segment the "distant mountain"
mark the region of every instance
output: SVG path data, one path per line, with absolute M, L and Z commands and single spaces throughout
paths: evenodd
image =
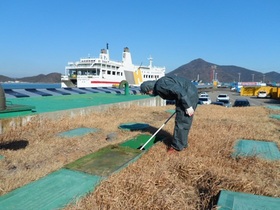
M 40 74 L 36 76 L 29 77 L 17 78 L 12 78 L 1 75 L 0 76 L 0 82 L 17 81 L 23 82 L 38 83 L 60 83 L 61 81 L 61 74 L 59 73 L 49 73 L 51 74 L 43 75 L 45 74 Z
M 0 76 L 0 82 L 5 82 L 12 81 L 16 81 L 14 79 L 1 75 Z
M 199 58 L 192 61 L 179 67 L 171 72 L 167 73 L 167 75 L 175 75 L 187 78 L 191 80 L 201 80 L 204 82 L 209 82 L 213 80 L 213 77 L 218 79 L 218 81 L 223 82 L 238 82 L 240 78 L 240 82 L 252 82 L 250 81 L 259 82 L 263 82 L 263 80 L 268 83 L 273 82 L 280 82 L 280 74 L 276 72 L 261 73 L 257 71 L 251 70 L 236 66 L 230 65 L 220 65 L 211 63 Z M 215 70 L 215 73 L 212 72 Z

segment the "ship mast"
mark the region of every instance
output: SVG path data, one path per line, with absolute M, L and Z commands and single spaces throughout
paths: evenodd
M 152 68 L 152 64 L 153 60 L 152 62 L 153 58 L 151 56 L 148 58 L 149 62 L 149 66 L 150 70 Z
M 109 55 L 109 45 L 110 44 L 106 43 L 106 49 L 108 58 L 108 62 L 110 60 Z

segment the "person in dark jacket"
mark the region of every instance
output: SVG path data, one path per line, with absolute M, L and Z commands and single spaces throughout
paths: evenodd
M 198 100 L 198 94 L 196 86 L 189 80 L 187 79 L 175 76 L 165 76 L 155 81 L 147 81 L 142 83 L 140 87 L 142 93 L 151 95 L 155 96 L 159 95 L 162 99 L 169 100 L 175 100 L 176 110 L 176 114 L 173 138 L 168 148 L 168 152 L 176 151 L 180 151 L 188 147 L 188 136 L 192 123 L 193 119 L 193 115 L 197 106 Z

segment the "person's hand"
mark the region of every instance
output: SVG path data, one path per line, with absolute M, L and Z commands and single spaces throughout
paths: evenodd
M 190 107 L 186 109 L 186 114 L 190 116 L 192 116 L 194 113 L 194 109 L 191 107 Z

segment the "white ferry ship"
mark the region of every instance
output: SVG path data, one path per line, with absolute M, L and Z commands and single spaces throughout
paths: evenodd
M 132 64 L 132 60 L 131 55 L 129 48 L 125 47 L 122 56 L 122 62 L 114 61 L 110 60 L 109 54 L 108 43 L 107 48 L 102 50 L 98 58 L 81 58 L 80 61 L 74 62 L 69 62 L 65 69 L 65 74 L 61 78 L 61 88 L 70 87 L 107 87 L 118 86 L 120 82 L 125 81 L 131 86 L 139 86 L 143 82 L 149 80 L 156 80 L 165 75 L 165 67 L 156 67 L 152 65 L 152 59 L 150 56 L 149 61 L 150 61 L 149 66 L 137 66 Z

